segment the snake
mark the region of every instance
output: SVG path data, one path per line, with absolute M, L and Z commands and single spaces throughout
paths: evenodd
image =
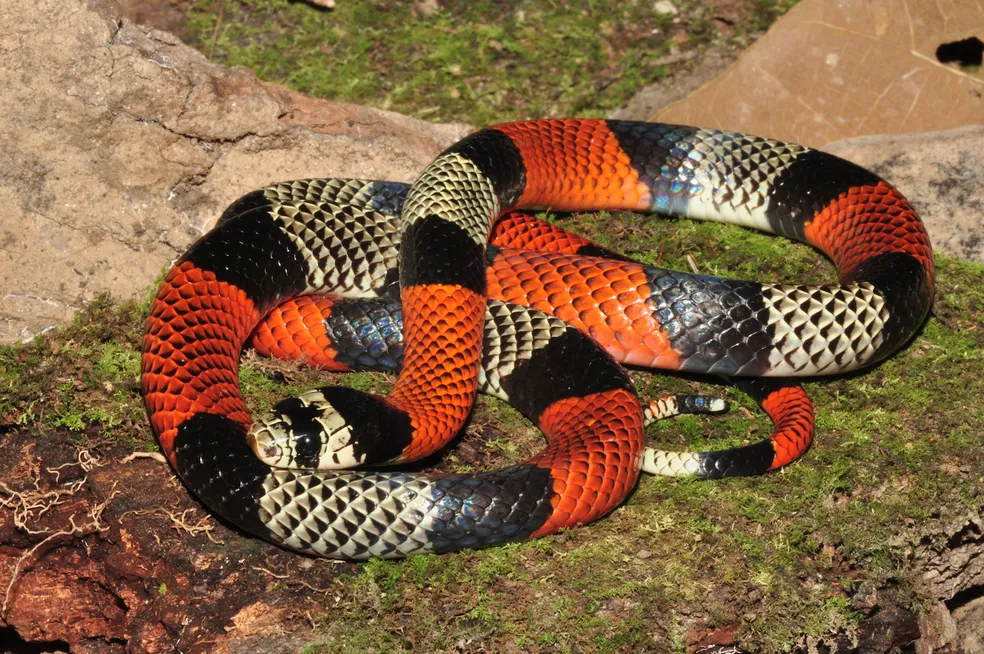
M 503 124 L 477 131 L 442 152 L 410 187 L 390 182 L 326 179 L 275 184 L 242 197 L 169 269 L 151 305 L 142 346 L 141 381 L 150 422 L 164 453 L 189 490 L 215 513 L 249 533 L 296 551 L 343 559 L 396 558 L 422 552 L 442 553 L 533 538 L 593 521 L 624 502 L 644 469 L 705 476 L 760 473 L 794 459 L 807 445 L 813 410 L 799 387 L 784 385 L 781 379 L 841 373 L 872 365 L 899 350 L 913 337 L 929 313 L 935 285 L 932 247 L 917 212 L 896 188 L 861 166 L 808 147 L 732 132 L 677 125 L 594 119 L 548 119 Z M 496 227 L 502 214 L 523 209 L 562 211 L 626 210 L 735 224 L 811 244 L 834 262 L 838 282 L 813 285 L 742 281 L 640 265 L 575 238 L 549 251 L 557 230 L 520 217 L 518 229 Z M 620 363 L 744 379 L 785 436 L 711 456 L 696 454 L 656 461 L 644 444 L 645 409 Z M 338 366 L 357 367 L 360 358 L 381 361 L 400 370 L 389 394 L 381 398 L 342 386 L 320 388 L 283 401 L 254 424 L 237 381 L 240 352 L 251 339 L 324 352 Z M 502 469 L 471 474 L 440 474 L 392 469 L 391 465 L 419 460 L 441 449 L 463 428 L 479 390 L 507 399 L 541 429 L 548 443 L 537 456 Z

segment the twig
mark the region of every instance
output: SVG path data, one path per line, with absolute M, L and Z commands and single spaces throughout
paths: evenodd
M 255 570 L 262 572 L 278 580 L 285 580 L 288 585 L 293 584 L 301 586 L 318 593 L 326 595 L 330 593 L 331 589 L 320 589 L 300 580 L 290 579 L 289 575 L 281 575 L 263 567 L 255 566 L 250 566 Z
M 87 481 L 87 476 L 70 483 L 67 488 L 41 492 L 40 485 L 40 462 L 36 458 L 30 462 L 28 474 L 34 488 L 26 491 L 16 491 L 0 481 L 0 490 L 6 497 L 0 496 L 0 508 L 13 508 L 15 526 L 31 535 L 47 534 L 51 531 L 47 529 L 34 530 L 28 526 L 29 522 L 36 521 L 53 507 L 64 504 L 67 498 L 75 495 Z M 46 469 L 49 473 L 54 474 L 56 483 L 60 480 L 60 470 L 66 467 L 79 466 L 86 472 L 101 464 L 97 458 L 91 456 L 87 450 L 77 450 L 77 461 Z
M 120 460 L 120 464 L 126 464 L 138 459 L 151 459 L 157 461 L 166 465 L 168 462 L 165 456 L 159 452 L 134 452 Z
M 97 467 L 105 465 L 99 458 L 92 456 L 88 450 L 80 449 L 76 451 L 77 461 L 63 464 L 59 466 L 46 468 L 47 473 L 55 475 L 55 483 L 59 483 L 60 479 L 60 470 L 69 467 L 79 466 L 86 473 Z
M 686 253 L 686 259 L 694 275 L 700 274 L 695 257 L 690 253 Z
M 213 59 L 214 51 L 216 45 L 218 36 L 223 20 L 226 2 L 223 0 L 221 4 L 212 37 L 209 46 L 207 56 L 208 59 Z
M 203 533 L 211 542 L 220 545 L 224 545 L 224 541 L 217 540 L 211 533 L 215 528 L 214 524 L 209 523 L 210 518 L 207 514 L 193 523 L 188 522 L 188 514 L 194 512 L 196 509 L 187 509 L 177 514 L 166 508 L 160 507 L 154 509 L 136 510 L 131 510 L 124 513 L 118 518 L 120 522 L 129 515 L 157 515 L 170 519 L 173 528 L 179 532 L 183 531 L 193 537 Z

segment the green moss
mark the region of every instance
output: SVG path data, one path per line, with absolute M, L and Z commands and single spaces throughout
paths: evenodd
M 278 397 L 286 393 L 287 386 L 273 379 L 267 372 L 252 365 L 246 364 L 241 367 L 239 376 L 241 388 L 245 394 L 252 396 L 262 395 L 267 399 L 272 395 Z M 270 407 L 268 406 L 261 410 L 265 410 Z
M 345 375 L 342 379 L 342 384 L 349 388 L 365 392 L 384 393 L 390 385 L 385 374 L 373 372 L 361 372 Z
M 305 4 L 274 1 L 197 0 L 188 22 L 188 37 L 210 57 L 231 65 L 247 65 L 263 78 L 280 81 L 308 95 L 373 105 L 437 121 L 462 120 L 478 125 L 546 115 L 600 115 L 621 105 L 645 84 L 654 82 L 667 71 L 657 61 L 668 49 L 669 16 L 657 14 L 646 4 L 595 0 L 578 4 L 487 1 L 441 5 L 429 15 L 418 14 L 410 3 L 361 2 L 340 4 L 328 13 Z
M 104 343 L 95 361 L 95 380 L 101 382 L 120 383 L 124 381 L 137 381 L 140 374 L 140 352 L 136 348 L 125 346 L 115 343 Z
M 799 0 L 755 0 L 753 6 L 753 12 L 748 25 L 743 26 L 744 30 L 750 32 L 762 31 L 766 29 L 778 18 L 787 12 L 799 2 Z

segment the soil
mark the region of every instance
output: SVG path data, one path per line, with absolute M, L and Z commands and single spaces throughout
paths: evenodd
M 256 651 L 294 652 L 310 639 L 312 616 L 324 614 L 324 599 L 338 573 L 352 573 L 356 566 L 306 558 L 245 538 L 214 521 L 185 491 L 164 462 L 148 457 L 120 463 L 130 448 L 106 444 L 95 451 L 80 451 L 68 443 L 27 433 L 5 440 L 0 478 L 12 481 L 3 487 L 3 501 L 17 509 L 0 513 L 0 588 L 7 628 L 0 630 L 0 640 L 11 653 L 68 649 L 74 652 L 214 652 L 247 645 Z M 30 530 L 18 529 L 18 521 Z

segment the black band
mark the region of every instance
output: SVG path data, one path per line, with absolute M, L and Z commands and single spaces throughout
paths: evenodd
M 199 268 L 213 273 L 217 279 L 242 289 L 253 302 L 262 309 L 270 308 L 270 304 L 282 298 L 298 294 L 306 287 L 307 267 L 299 251 L 269 213 L 269 207 L 260 205 L 234 217 L 219 225 L 201 239 L 182 257 L 182 261 L 189 261 Z
M 495 129 L 485 129 L 469 136 L 447 149 L 445 154 L 456 153 L 462 155 L 476 165 L 485 177 L 490 180 L 503 209 L 513 206 L 522 194 L 526 185 L 526 170 L 522 154 L 516 145 L 506 134 Z
M 217 514 L 250 533 L 272 541 L 272 533 L 261 521 L 258 509 L 258 498 L 264 495 L 264 483 L 271 469 L 259 460 L 248 446 L 245 429 L 238 423 L 224 416 L 199 412 L 181 423 L 174 440 L 173 449 L 178 474 L 193 493 Z
M 772 181 L 769 194 L 769 204 L 766 214 L 772 229 L 775 233 L 802 241 L 806 241 L 804 231 L 805 223 L 822 211 L 835 199 L 852 188 L 880 183 L 881 179 L 873 173 L 853 163 L 820 151 L 810 150 L 801 154 Z
M 400 284 L 402 288 L 418 285 L 440 284 L 445 285 L 459 285 L 481 295 L 485 295 L 486 283 L 484 245 L 476 243 L 461 227 L 441 217 L 430 215 L 408 226 L 402 238 L 400 258 Z

